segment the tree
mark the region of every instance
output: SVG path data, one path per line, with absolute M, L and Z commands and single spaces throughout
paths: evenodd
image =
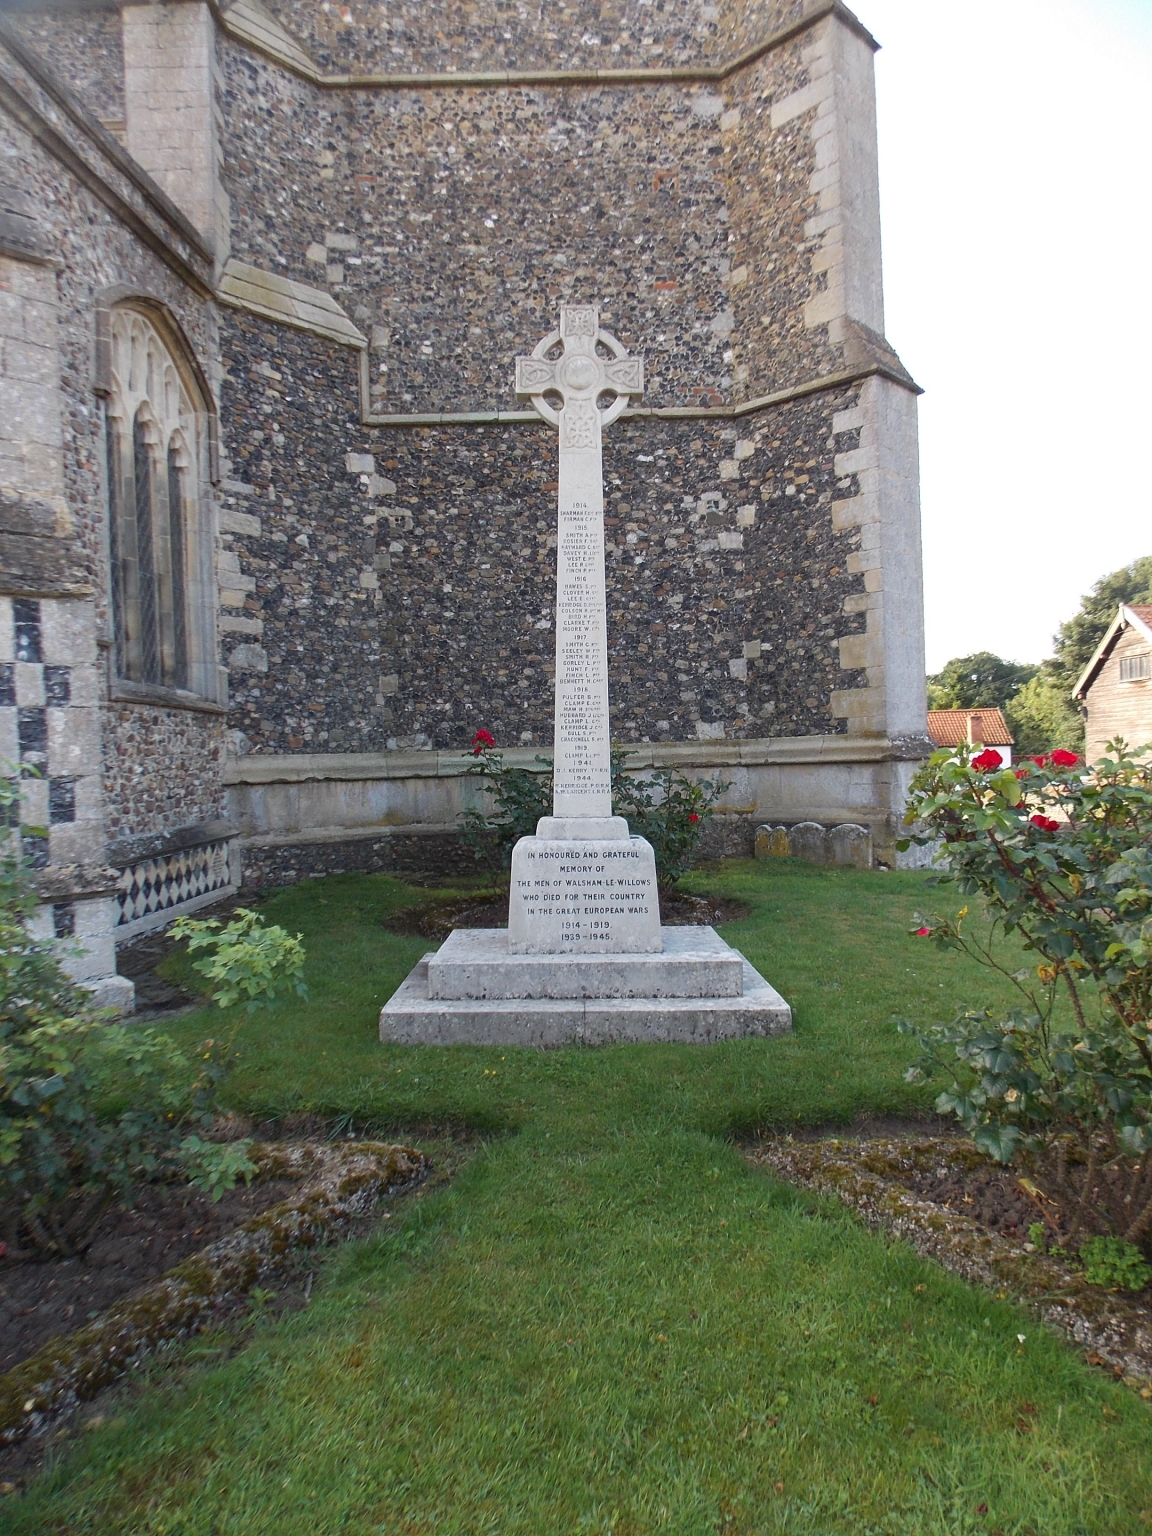
M 1046 666 L 1071 690 L 1091 658 L 1115 616 L 1120 603 L 1152 603 L 1152 554 L 1138 559 L 1100 579 L 1082 600 L 1079 611 L 1061 626 L 1054 638 L 1055 656 Z
M 972 709 L 1002 707 L 1026 684 L 1034 678 L 1039 670 L 1038 666 L 1009 662 L 989 652 L 982 652 L 950 660 L 940 673 L 929 676 L 929 707 L 935 709 Z
M 1084 744 L 1084 719 L 1062 677 L 1057 676 L 1050 661 L 1044 663 L 1038 673 L 1005 705 L 1004 712 L 1014 738 L 1017 757 L 1039 755 L 1061 748 L 1082 753 Z

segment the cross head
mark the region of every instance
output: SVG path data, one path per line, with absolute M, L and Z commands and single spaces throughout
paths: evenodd
M 540 416 L 560 429 L 560 448 L 600 449 L 603 427 L 617 419 L 632 398 L 643 394 L 643 359 L 629 355 L 617 339 L 599 328 L 599 312 L 595 306 L 561 304 L 560 328 L 546 336 L 528 357 L 516 358 L 516 394 L 529 399 Z M 558 392 L 563 403 L 559 411 L 544 397 Z M 614 396 L 610 404 L 602 410 L 599 403 L 605 393 Z M 560 345 L 561 355 L 551 358 L 546 355 Z M 602 356 L 597 344 L 612 356 Z

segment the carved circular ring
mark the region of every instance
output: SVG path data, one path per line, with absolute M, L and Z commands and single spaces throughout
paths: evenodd
M 626 410 L 631 398 L 626 394 L 618 394 L 610 407 L 600 413 L 602 426 L 610 425 Z M 547 402 L 542 394 L 530 396 L 533 407 L 541 417 L 554 426 L 559 426 L 560 413 Z M 598 328 L 595 340 L 608 348 L 617 359 L 628 355 L 625 347 L 611 334 Z M 549 351 L 561 341 L 560 330 L 556 329 L 540 341 L 530 355 L 535 358 L 544 359 Z

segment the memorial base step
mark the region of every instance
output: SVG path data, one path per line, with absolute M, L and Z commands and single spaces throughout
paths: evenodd
M 709 1043 L 746 1036 L 771 1036 L 791 1030 L 790 1006 L 738 951 L 729 951 L 740 961 L 740 995 L 699 997 L 605 996 L 565 998 L 438 998 L 429 996 L 429 973 L 438 951 L 424 956 L 380 1013 L 379 1034 L 381 1042 L 432 1045 L 520 1045 L 544 1048 L 575 1044 L 599 1045 L 628 1042 Z M 682 935 L 694 930 L 665 928 L 662 936 L 674 946 Z M 579 957 L 615 968 L 621 956 Z M 629 957 L 650 962 L 662 958 L 654 955 Z M 505 930 L 470 930 L 497 936 Z M 536 958 L 516 956 L 517 963 Z
M 537 954 L 509 953 L 507 929 L 456 929 L 430 960 L 428 968 L 428 997 L 443 1000 L 483 999 L 696 998 L 740 996 L 742 989 L 743 957 L 708 926 L 662 928 L 663 951 L 656 953 L 587 954 L 583 953 Z

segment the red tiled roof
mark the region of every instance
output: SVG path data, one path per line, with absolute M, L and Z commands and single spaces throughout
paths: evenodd
M 973 710 L 928 710 L 928 734 L 938 747 L 955 746 L 970 742 L 978 742 L 986 746 L 1012 746 L 1015 742 L 1000 708 L 984 708 Z
M 1145 624 L 1152 626 L 1152 605 L 1138 604 L 1126 604 L 1125 606 L 1133 613 L 1139 617 Z

